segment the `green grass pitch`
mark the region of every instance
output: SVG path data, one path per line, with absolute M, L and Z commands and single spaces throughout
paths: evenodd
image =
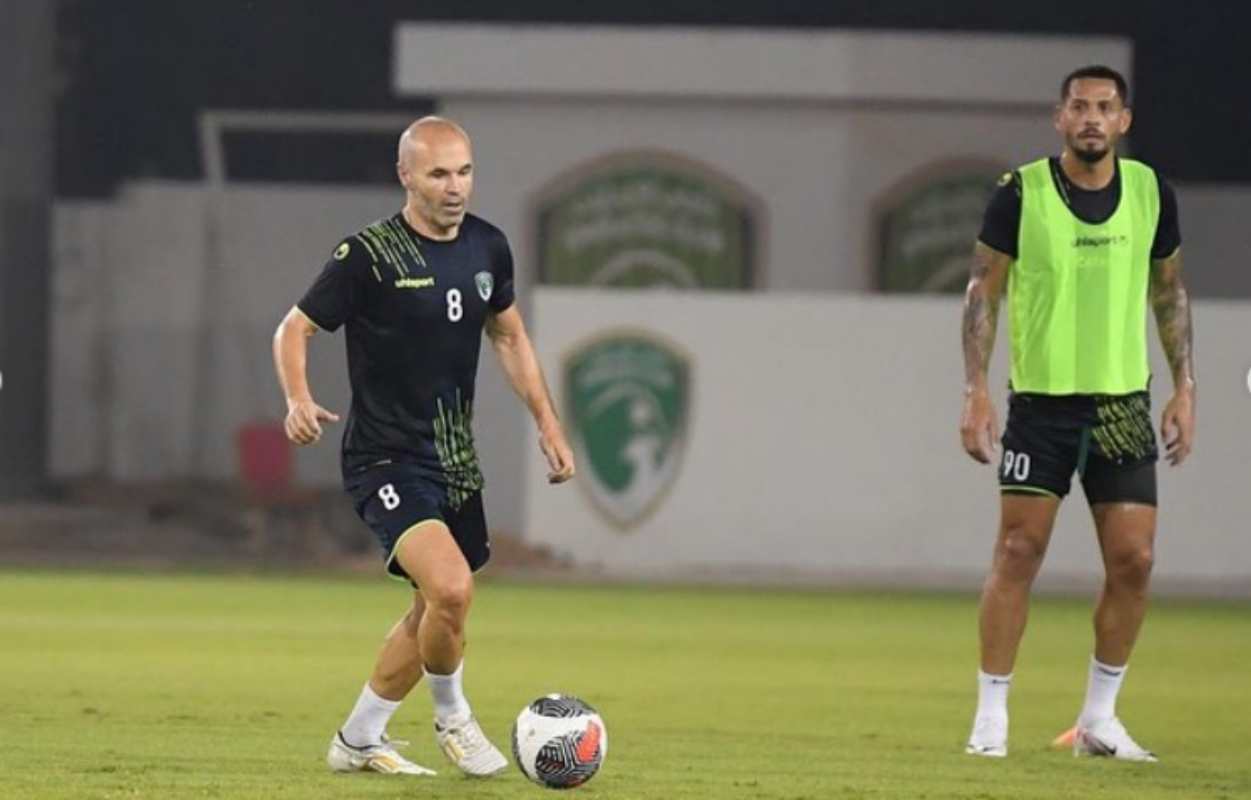
M 1157 602 L 1148 619 L 1119 707 L 1132 733 L 1163 758 L 1154 766 L 1075 758 L 1046 748 L 1051 737 L 1073 721 L 1081 698 L 1090 643 L 1088 602 L 1037 599 L 1015 677 L 1011 755 L 1000 762 L 963 756 L 975 690 L 975 598 L 966 595 L 787 592 L 752 590 L 543 586 L 487 581 L 480 585 L 471 622 L 466 677 L 469 696 L 487 732 L 505 749 L 512 718 L 529 699 L 551 690 L 578 694 L 598 708 L 609 726 L 610 747 L 602 773 L 574 794 L 586 798 L 794 798 L 1083 798 L 1251 798 L 1251 760 L 1247 756 L 1251 610 L 1244 604 Z M 427 692 L 420 686 L 391 724 L 394 736 L 413 740 L 407 756 L 441 770 L 436 779 L 330 774 L 323 763 L 325 745 L 358 693 L 381 638 L 406 605 L 406 590 L 383 579 L 255 576 L 104 574 L 0 571 L 0 798 L 518 798 L 551 796 L 512 770 L 500 778 L 476 782 L 453 773 L 434 746 Z

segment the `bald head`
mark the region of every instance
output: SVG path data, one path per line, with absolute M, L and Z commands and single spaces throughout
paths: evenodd
M 467 133 L 460 125 L 451 120 L 436 116 L 428 116 L 419 119 L 408 126 L 401 135 L 398 144 L 397 161 L 402 164 L 411 163 L 411 159 L 418 156 L 423 152 L 447 143 L 462 142 L 466 148 L 470 149 L 470 141 Z
M 407 194 L 406 213 L 420 232 L 433 238 L 454 238 L 466 212 L 473 185 L 472 150 L 468 135 L 461 126 L 450 120 L 432 115 L 415 121 L 400 136 L 397 151 L 397 175 Z

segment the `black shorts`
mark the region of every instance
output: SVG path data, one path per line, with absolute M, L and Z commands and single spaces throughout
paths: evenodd
M 448 488 L 411 465 L 390 464 L 371 468 L 346 478 L 345 487 L 353 499 L 356 512 L 375 534 L 382 549 L 388 575 L 416 584 L 400 565 L 396 557 L 396 549 L 401 538 L 410 532 L 418 534 L 422 523 L 439 520 L 447 526 L 465 558 L 471 571 L 476 572 L 488 562 L 490 555 L 490 547 L 480 491 L 472 492 L 455 505 L 450 501 Z
M 1150 400 L 1147 391 L 1124 395 L 1075 395 L 1057 396 L 1017 393 L 1010 395 L 1008 419 L 1002 440 L 1003 453 L 999 469 L 999 481 L 1002 493 L 1031 493 L 1064 497 L 1069 491 L 1072 473 L 1078 472 L 1089 503 L 1128 502 L 1157 505 L 1155 464 L 1158 459 L 1158 448 L 1150 414 Z

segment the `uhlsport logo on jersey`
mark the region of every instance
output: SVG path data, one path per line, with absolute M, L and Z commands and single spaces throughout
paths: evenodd
M 493 291 L 493 275 L 487 271 L 481 271 L 475 274 L 475 283 L 478 293 L 484 302 L 489 300 Z
M 668 343 L 639 331 L 617 331 L 592 338 L 571 351 L 563 363 L 565 414 L 570 423 L 575 451 L 579 460 L 579 484 L 584 487 L 596 509 L 621 529 L 630 529 L 657 508 L 676 479 L 687 438 L 691 371 L 689 360 Z
M 536 215 L 539 275 L 545 284 L 584 286 L 751 289 L 758 237 L 758 206 L 744 188 L 710 168 L 687 159 L 654 152 L 627 152 L 609 156 L 576 168 L 554 180 L 541 194 Z

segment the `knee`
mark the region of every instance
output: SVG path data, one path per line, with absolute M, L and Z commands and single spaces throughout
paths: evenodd
M 999 543 L 997 555 L 997 570 L 1002 576 L 1029 579 L 1035 574 L 1045 555 L 1045 548 L 1038 538 L 1031 535 L 1025 526 L 1011 525 L 1005 528 Z
M 1109 560 L 1107 572 L 1108 581 L 1122 587 L 1142 591 L 1148 583 L 1154 562 L 1153 548 L 1148 545 L 1125 550 L 1114 555 Z
M 467 571 L 464 575 L 450 576 L 434 582 L 427 588 L 423 587 L 423 594 L 425 602 L 425 613 L 437 615 L 446 622 L 458 624 L 464 620 L 472 600 L 473 588 L 472 576 Z

